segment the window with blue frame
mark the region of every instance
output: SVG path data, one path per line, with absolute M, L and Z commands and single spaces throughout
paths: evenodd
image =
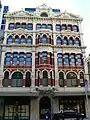
M 36 30 L 40 30 L 41 28 L 41 24 L 37 24 L 36 26 Z
M 28 23 L 27 28 L 29 30 L 33 30 L 33 24 L 32 23 Z
M 46 24 L 42 24 L 41 28 L 44 29 L 48 28 L 47 27 L 47 25 Z
M 31 53 L 27 53 L 26 56 L 26 64 L 27 66 L 31 66 L 32 64 L 32 57 Z
M 16 23 L 16 29 L 17 29 L 21 27 L 20 24 L 21 23 Z
M 56 44 L 58 45 L 62 45 L 62 42 L 61 37 L 57 37 L 56 43 L 57 42 Z
M 9 36 L 7 40 L 7 44 L 12 44 L 13 41 L 12 36 Z
M 21 36 L 21 44 L 24 44 L 25 42 L 25 36 Z
M 20 53 L 19 58 L 19 65 L 24 65 L 24 53 Z
M 67 25 L 62 25 L 62 30 L 66 31 L 65 30 L 67 29 L 66 26 Z
M 78 38 L 76 38 L 75 43 L 76 46 L 80 46 L 80 43 Z
M 82 56 L 78 54 L 77 57 L 77 61 L 78 65 L 82 65 Z
M 72 37 L 70 37 L 69 41 L 69 45 L 74 45 L 74 42 Z
M 67 37 L 64 37 L 63 41 L 63 45 L 68 45 L 68 42 Z
M 69 65 L 69 55 L 65 54 L 64 57 L 64 65 Z
M 32 44 L 32 37 L 30 36 L 28 36 L 27 40 L 27 44 Z
M 13 56 L 13 65 L 18 65 L 18 53 L 14 53 Z
M 26 23 L 22 23 L 21 29 L 22 27 L 22 29 L 26 29 Z
M 73 31 L 75 32 L 79 32 L 78 26 L 76 25 L 73 26 Z
M 61 31 L 61 26 L 58 24 L 56 24 L 56 31 Z
M 53 30 L 52 24 L 48 24 L 47 27 L 47 29 Z
M 15 44 L 19 44 L 19 36 L 15 36 Z
M 61 66 L 63 64 L 63 60 L 62 55 L 60 52 L 58 55 L 58 65 Z
M 47 43 L 47 39 L 46 35 L 43 35 L 42 40 L 43 45 L 44 44 Z
M 71 65 L 75 65 L 76 60 L 75 59 L 75 55 L 72 54 L 71 57 L 71 62 L 70 60 Z
M 3 13 L 7 13 L 9 11 L 9 7 L 8 6 L 4 6 Z
M 67 28 L 68 30 L 72 31 L 72 25 L 68 25 Z
M 42 55 L 42 63 L 47 63 L 47 52 L 43 52 Z
M 11 63 L 11 53 L 7 53 L 6 56 L 5 65 L 10 65 Z
M 9 29 L 12 30 L 14 29 L 14 23 L 10 23 L 9 25 Z

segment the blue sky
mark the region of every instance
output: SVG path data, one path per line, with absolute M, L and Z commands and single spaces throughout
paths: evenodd
M 10 10 L 11 12 L 14 11 L 22 9 L 20 8 L 31 7 L 36 7 L 40 5 L 44 2 L 45 3 L 49 6 L 53 8 L 57 8 L 61 9 L 61 13 L 62 12 L 65 10 L 67 10 L 67 12 L 73 13 L 79 15 L 83 18 L 82 29 L 84 34 L 83 37 L 85 46 L 87 46 L 86 53 L 87 57 L 90 52 L 89 35 L 90 33 L 89 34 L 90 29 L 89 31 L 90 25 L 90 0 L 2 0 L 3 5 L 8 5 L 10 6 Z

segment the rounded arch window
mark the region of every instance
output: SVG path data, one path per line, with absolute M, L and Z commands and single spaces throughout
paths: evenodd
M 15 36 L 15 43 L 18 44 L 19 44 L 19 36 L 17 36 L 19 35 Z
M 64 37 L 63 42 L 64 45 L 68 45 L 67 37 Z
M 45 43 L 43 44 L 47 43 L 47 39 L 46 35 L 43 35 L 42 39 L 42 43 Z
M 25 43 L 25 36 L 21 36 L 21 44 Z
M 59 72 L 59 83 L 60 87 L 64 87 L 64 73 L 63 72 Z
M 48 14 L 45 12 L 43 12 L 43 14 L 42 12 L 40 16 L 43 17 L 48 17 Z
M 9 76 L 9 72 L 7 70 L 4 74 L 4 78 L 3 85 L 4 87 L 8 87 Z
M 73 38 L 71 36 L 69 40 L 69 45 L 74 45 Z
M 16 72 L 12 74 L 12 79 L 11 77 L 12 81 L 12 87 L 22 87 L 23 77 L 23 76 L 21 72 Z
M 75 39 L 75 44 L 76 46 L 80 46 L 80 42 L 78 38 Z
M 59 45 L 62 45 L 62 41 L 61 37 L 57 37 L 57 43 L 55 44 Z
M 67 87 L 77 87 L 78 86 L 77 75 L 75 73 L 71 72 L 69 72 L 66 77 L 67 81 Z
M 26 87 L 30 87 L 31 85 L 31 73 L 30 72 L 26 72 Z
M 8 44 L 12 44 L 13 40 L 12 41 L 12 36 L 9 36 L 7 40 L 9 40 L 7 42 Z
M 27 40 L 27 44 L 32 44 L 32 40 L 31 36 L 28 36 Z
M 48 86 L 48 72 L 47 71 L 43 71 L 43 84 L 44 86 Z

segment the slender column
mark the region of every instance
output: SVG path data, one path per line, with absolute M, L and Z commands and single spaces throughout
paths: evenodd
M 64 76 L 64 87 L 67 87 L 67 81 L 66 83 L 67 79 L 66 81 L 66 76 Z
M 58 81 L 59 77 L 58 72 L 57 59 L 57 52 L 54 52 L 54 58 L 55 70 L 55 86 L 59 86 Z
M 48 64 L 50 64 L 50 53 L 48 53 Z
M 32 53 L 32 68 L 31 81 L 31 85 L 34 86 L 35 86 L 35 50 L 33 50 Z
M 25 74 L 23 77 L 22 86 L 25 87 Z

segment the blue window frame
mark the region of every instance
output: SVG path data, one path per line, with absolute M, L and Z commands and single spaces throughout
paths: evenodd
M 7 53 L 6 56 L 6 60 L 5 64 L 8 65 L 12 64 L 10 63 L 11 61 L 11 53 Z
M 26 29 L 26 23 L 22 23 L 21 29 L 22 27 L 22 29 Z
M 12 36 L 9 36 L 7 40 L 9 40 L 7 42 L 8 44 L 12 44 L 13 40 L 12 42 Z
M 18 65 L 18 53 L 14 53 L 13 56 L 13 65 Z
M 32 44 L 32 40 L 31 36 L 28 36 L 27 40 L 27 44 Z
M 58 24 L 56 24 L 56 31 L 61 31 L 61 26 Z
M 21 44 L 24 44 L 25 42 L 25 36 L 21 36 Z
M 56 42 L 58 42 L 55 44 L 59 45 L 62 45 L 62 42 L 61 37 L 58 37 Z
M 20 23 L 16 23 L 16 29 L 20 28 Z
M 24 65 L 24 53 L 20 53 L 19 58 L 19 63 L 20 65 Z
M 26 65 L 30 66 L 31 64 L 32 66 L 32 57 L 31 53 L 27 53 L 26 56 Z
M 62 65 L 63 61 L 62 58 L 62 54 L 59 53 L 58 56 L 58 64 L 59 66 Z
M 14 28 L 14 23 L 10 23 L 9 28 L 11 30 L 15 29 Z
M 76 63 L 75 59 L 75 55 L 71 55 L 71 65 L 75 65 L 75 61 Z
M 47 27 L 47 29 L 53 30 L 53 28 L 51 24 L 48 24 Z
M 42 55 L 42 63 L 47 63 L 47 52 L 43 52 Z
M 33 30 L 33 24 L 32 23 L 28 23 L 28 28 L 26 29 L 30 30 Z
M 42 42 L 43 44 L 47 43 L 47 37 L 44 35 L 42 38 Z
M 15 36 L 15 44 L 19 44 L 19 36 Z
M 36 30 L 42 29 L 41 28 L 41 24 L 37 24 L 36 26 Z
M 69 55 L 64 55 L 64 61 L 65 63 L 64 62 L 65 65 L 69 65 Z

